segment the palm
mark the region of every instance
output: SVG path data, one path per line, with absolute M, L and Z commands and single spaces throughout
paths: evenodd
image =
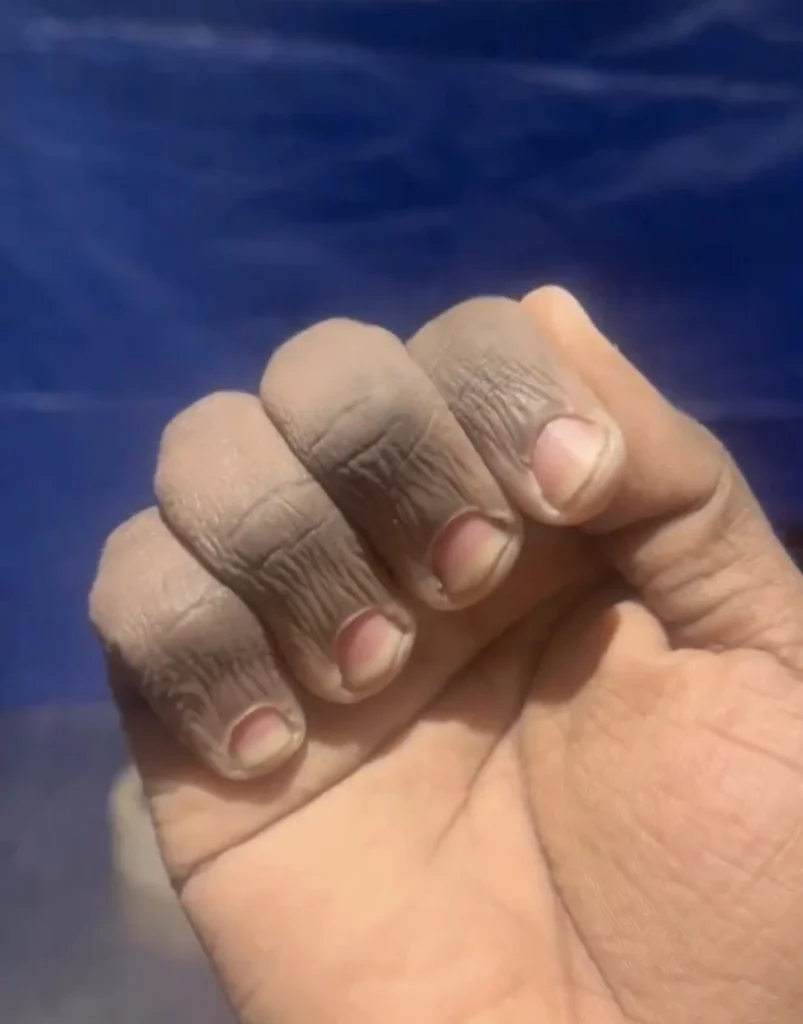
M 789 763 L 803 736 L 800 698 L 783 672 L 761 655 L 670 652 L 657 622 L 641 607 L 616 594 L 591 555 L 566 534 L 557 535 L 548 586 L 534 587 L 529 544 L 519 569 L 501 592 L 472 612 L 427 619 L 421 658 L 390 693 L 356 710 L 314 705 L 312 740 L 302 763 L 270 783 L 227 785 L 188 764 L 154 805 L 168 859 L 183 882 L 183 900 L 244 1018 L 305 1024 L 370 1021 L 589 1021 L 784 1021 L 802 994 L 792 949 L 803 912 L 803 890 L 794 886 L 801 851 L 795 847 L 803 793 Z M 439 671 L 421 670 L 440 651 Z M 749 934 L 746 946 L 726 939 Z M 761 770 L 761 791 L 749 783 Z M 695 935 L 684 925 L 694 912 Z

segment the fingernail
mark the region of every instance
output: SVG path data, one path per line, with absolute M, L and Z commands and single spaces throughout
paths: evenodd
M 438 539 L 433 555 L 433 569 L 447 593 L 454 596 L 465 595 L 502 578 L 512 565 L 518 552 L 518 545 L 515 537 L 479 515 L 469 514 L 458 518 L 449 524 Z
M 609 432 L 600 425 L 591 421 L 569 416 L 553 419 L 544 426 L 537 441 L 531 464 L 538 486 L 544 499 L 557 511 L 565 509 L 593 476 L 609 443 Z
M 349 691 L 358 692 L 372 689 L 390 681 L 401 669 L 409 656 L 413 643 L 413 634 L 404 631 L 379 612 L 369 611 L 358 616 L 347 624 L 338 637 L 336 644 L 336 659 L 340 667 L 343 678 L 343 684 Z
M 250 771 L 267 768 L 281 763 L 291 752 L 295 739 L 295 735 L 282 715 L 274 709 L 262 707 L 249 712 L 233 729 L 230 739 L 230 755 L 243 770 Z

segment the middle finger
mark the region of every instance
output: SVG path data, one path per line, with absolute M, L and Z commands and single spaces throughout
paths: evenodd
M 266 411 L 293 452 L 401 582 L 420 599 L 435 608 L 461 607 L 476 601 L 499 583 L 515 563 L 521 544 L 520 520 L 431 381 L 409 357 L 401 342 L 385 330 L 340 319 L 315 326 L 284 345 L 271 359 L 262 381 L 261 396 Z

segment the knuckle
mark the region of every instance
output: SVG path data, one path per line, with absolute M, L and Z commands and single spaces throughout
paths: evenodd
M 308 500 L 303 490 L 270 494 L 242 522 L 230 548 L 236 552 L 229 571 L 236 575 L 241 593 L 251 592 L 260 605 L 267 600 L 273 614 L 298 618 L 302 610 L 325 605 L 327 619 L 337 613 L 345 595 L 351 595 L 350 601 L 363 601 L 380 589 L 358 540 L 334 506 L 327 502 Z
M 274 586 L 286 591 L 285 598 L 289 598 L 301 586 L 314 587 L 350 572 L 354 564 L 362 561 L 353 535 L 348 531 L 340 528 L 341 524 L 332 516 L 323 515 L 297 522 L 293 531 L 287 537 L 284 543 L 277 543 L 263 553 L 259 571 L 271 580 Z
M 507 447 L 515 440 L 519 446 L 546 416 L 563 409 L 567 401 L 549 349 L 532 338 L 532 326 L 520 303 L 502 296 L 471 299 L 453 308 L 424 330 L 413 342 L 416 356 L 433 380 L 464 429 L 468 428 L 474 438 L 497 444 L 504 440 Z
M 102 559 L 122 557 L 125 553 L 150 539 L 158 528 L 160 522 L 158 510 L 154 507 L 149 507 L 138 512 L 120 524 L 109 534 L 103 549 Z
M 350 335 L 367 330 L 377 329 L 361 321 L 347 317 L 329 317 L 306 328 L 290 339 L 287 345 L 295 345 L 300 347 L 306 345 L 316 345 L 322 343 L 329 343 L 332 336 L 343 335 Z
M 317 391 L 330 383 L 333 373 L 340 373 L 345 359 L 354 367 L 354 377 L 364 374 L 367 364 L 350 361 L 368 359 L 382 347 L 401 345 L 394 335 L 379 326 L 345 318 L 332 318 L 309 327 L 282 344 L 273 354 L 264 371 L 259 390 L 264 403 L 281 402 L 285 394 L 295 392 L 300 374 L 304 378 L 305 384 Z
M 379 391 L 360 391 L 330 410 L 307 439 L 307 449 L 310 456 L 315 459 L 319 453 L 334 449 L 343 452 L 377 442 L 384 436 L 388 426 L 406 417 L 403 403 Z
M 248 571 L 264 571 L 274 559 L 291 551 L 305 539 L 309 542 L 333 531 L 336 516 L 334 508 L 328 509 L 326 501 L 316 500 L 317 488 L 313 481 L 305 479 L 263 492 L 247 507 L 232 511 L 229 520 L 228 546 Z
M 218 734 L 239 710 L 266 695 L 286 704 L 290 699 L 282 674 L 266 638 L 256 619 L 234 594 L 215 584 L 182 607 L 154 615 L 144 630 L 119 651 L 121 659 L 138 682 L 139 690 L 181 729 L 195 724 L 210 736 Z
M 195 443 L 231 420 L 238 420 L 252 411 L 258 404 L 254 396 L 234 391 L 220 391 L 204 396 L 177 414 L 166 426 L 162 432 L 159 450 L 159 461 L 162 462 L 170 458 L 175 452 Z
M 169 521 L 193 522 L 206 507 L 214 514 L 219 502 L 227 503 L 228 492 L 248 484 L 248 473 L 241 470 L 245 452 L 259 451 L 266 423 L 264 413 L 256 396 L 231 392 L 221 392 L 207 396 L 183 411 L 168 424 L 162 435 L 153 482 L 158 503 Z
M 441 318 L 444 325 L 452 322 L 471 325 L 477 323 L 493 321 L 500 317 L 507 317 L 511 315 L 518 315 L 520 306 L 516 301 L 504 296 L 476 296 L 458 303 L 450 309 L 443 313 Z
M 108 536 L 102 548 L 89 597 L 89 610 L 90 620 L 94 628 L 103 635 L 110 631 L 117 618 L 120 593 L 119 580 L 127 575 L 127 567 L 134 558 L 138 558 L 138 551 L 152 536 L 159 523 L 158 511 L 153 507 L 136 514 L 116 527 Z
M 512 317 L 521 317 L 520 305 L 509 298 L 497 296 L 481 296 L 468 299 L 450 308 L 425 326 L 411 342 L 411 349 L 418 355 L 443 358 L 444 354 L 452 354 L 457 357 L 468 348 L 476 345 L 478 339 L 483 339 L 485 348 L 497 343 L 502 330 Z
M 308 460 L 318 473 L 329 479 L 335 478 L 358 487 L 393 487 L 408 477 L 411 472 L 419 471 L 432 462 L 441 462 L 437 457 L 437 417 L 435 413 L 413 410 L 404 401 L 392 400 L 383 406 L 381 396 L 360 396 L 351 404 L 340 408 L 316 437 L 311 439 L 308 449 Z
M 346 317 L 331 317 L 319 322 L 299 334 L 295 340 L 299 343 L 305 342 L 311 344 L 322 342 L 328 342 L 331 336 L 340 334 L 353 335 L 368 331 L 368 332 L 381 330 L 382 329 L 355 319 Z
M 132 640 L 122 651 L 127 654 L 132 666 L 140 669 L 145 677 L 154 673 L 163 678 L 183 674 L 186 667 L 196 668 L 204 663 L 213 664 L 220 662 L 227 618 L 214 594 L 207 591 L 195 595 L 181 608 L 170 609 L 160 608 L 150 617 L 139 620 L 144 628 L 132 630 Z
M 235 611 L 230 605 L 237 601 L 172 540 L 155 509 L 149 509 L 118 527 L 107 542 L 89 600 L 90 619 L 106 650 L 139 675 L 148 675 L 156 664 L 181 656 L 184 650 L 208 649 L 217 639 L 226 635 L 219 623 L 234 625 Z
M 169 608 L 160 602 L 158 591 L 142 595 L 145 601 L 122 609 L 109 623 L 103 637 L 106 651 L 143 693 L 156 698 L 181 689 L 184 680 L 212 685 L 231 663 L 241 659 L 244 663 L 251 660 L 249 653 L 260 645 L 257 632 L 243 634 L 244 609 L 227 609 L 211 586 L 205 591 L 187 595 L 184 605 Z
M 244 699 L 256 699 L 265 687 L 274 687 L 282 695 L 277 667 L 263 629 L 241 599 L 211 576 L 171 538 L 155 512 L 150 511 L 116 530 L 110 541 L 113 548 L 100 571 L 90 598 L 90 615 L 106 653 L 111 685 L 139 692 L 163 718 L 179 730 L 198 727 L 215 736 Z

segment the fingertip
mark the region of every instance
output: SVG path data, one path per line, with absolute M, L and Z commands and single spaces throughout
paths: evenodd
M 423 599 L 436 610 L 447 611 L 465 608 L 482 600 L 500 585 L 511 571 L 520 554 L 522 539 L 519 517 L 502 516 L 491 518 L 472 511 L 458 516 L 448 523 L 436 539 L 430 556 L 433 572 L 433 585 L 423 591 Z
M 540 518 L 557 525 L 579 525 L 598 515 L 612 495 L 621 477 L 625 460 L 625 445 L 623 436 L 616 423 L 571 416 L 561 416 L 548 421 L 542 429 L 536 442 L 531 463 Z
M 437 576 L 452 599 L 461 600 L 467 596 L 492 587 L 507 569 L 511 556 L 515 556 L 517 540 L 516 535 L 478 514 L 467 514 L 459 517 L 449 524 L 438 539 L 433 554 L 433 562 Z
M 404 628 L 385 614 L 375 610 L 370 610 L 352 618 L 339 633 L 335 646 L 335 654 L 342 673 L 343 688 L 350 701 L 361 700 L 377 693 L 391 683 L 399 674 L 408 660 L 414 644 L 414 628 Z
M 229 778 L 240 779 L 266 775 L 286 764 L 298 751 L 304 740 L 304 730 L 273 707 L 261 706 L 252 709 L 236 722 L 229 735 L 227 758 L 216 759 L 216 768 Z

